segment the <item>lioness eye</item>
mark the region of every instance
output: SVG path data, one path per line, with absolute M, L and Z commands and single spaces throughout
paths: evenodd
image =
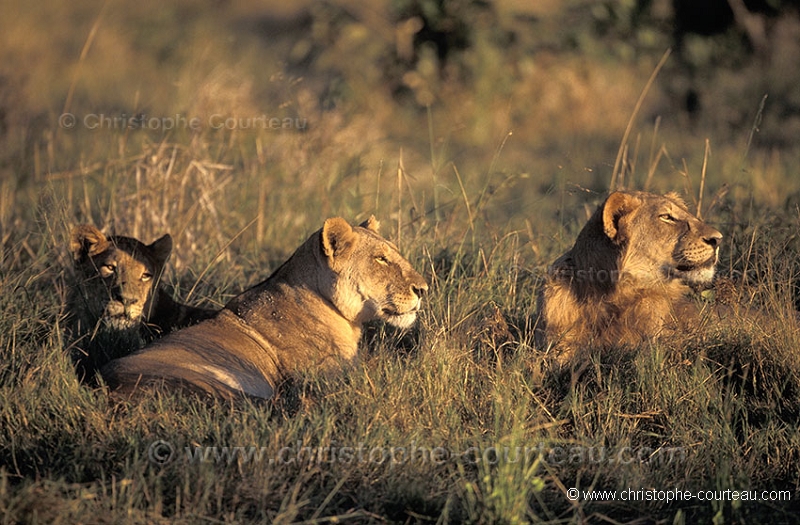
M 659 216 L 660 219 L 665 222 L 669 223 L 673 223 L 677 222 L 677 219 L 670 214 L 666 213 Z
M 146 272 L 142 275 L 141 279 L 143 282 L 147 282 L 151 280 L 153 275 L 147 272 Z
M 388 264 L 388 260 L 387 257 L 383 256 L 378 256 L 374 258 L 379 264 L 386 265 Z

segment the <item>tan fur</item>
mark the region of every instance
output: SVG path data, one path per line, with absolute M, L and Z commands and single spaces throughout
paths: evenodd
M 590 347 L 633 345 L 654 337 L 686 320 L 696 309 L 687 295 L 693 286 L 706 286 L 712 281 L 722 234 L 692 215 L 678 195 L 673 193 L 662 196 L 644 192 L 613 192 L 593 215 L 579 234 L 574 246 L 555 261 L 549 271 L 539 298 L 538 342 L 554 350 L 560 363 L 568 362 L 577 352 Z
M 372 218 L 360 227 L 352 227 L 343 219 L 333 218 L 325 221 L 323 228 L 315 233 L 281 266 L 269 278 L 231 300 L 217 317 L 170 335 L 130 356 L 112 362 L 100 372 L 111 388 L 125 393 L 133 391 L 139 384 L 160 383 L 180 385 L 229 398 L 244 396 L 271 398 L 278 383 L 297 372 L 335 370 L 355 359 L 363 322 L 379 318 L 404 329 L 412 325 L 421 304 L 421 295 L 427 288 L 426 282 L 398 252 L 395 247 L 377 234 L 378 223 Z
M 171 331 L 208 318 L 217 312 L 177 303 L 157 284 L 172 249 L 172 238 L 167 234 L 147 246 L 134 238 L 119 236 L 106 236 L 93 225 L 78 225 L 71 231 L 70 248 L 74 262 L 74 275 L 70 283 L 66 309 L 68 341 L 80 379 L 91 382 L 96 370 L 113 358 L 120 357 L 140 348 L 142 344 Z

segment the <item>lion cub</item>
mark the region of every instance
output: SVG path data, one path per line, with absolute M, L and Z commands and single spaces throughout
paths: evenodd
M 698 311 L 687 295 L 693 286 L 708 286 L 713 279 L 722 234 L 693 216 L 677 194 L 658 195 L 639 191 L 620 191 L 611 194 L 592 216 L 579 234 L 574 246 L 552 264 L 539 297 L 537 336 L 540 346 L 549 345 L 557 352 L 557 361 L 562 364 L 570 360 L 575 353 L 586 348 L 636 344 L 661 334 L 665 328 L 675 328 Z
M 92 383 L 96 371 L 110 360 L 125 355 L 141 347 L 144 342 L 150 341 L 175 329 L 191 325 L 214 315 L 216 310 L 198 308 L 175 302 L 158 283 L 166 261 L 172 251 L 172 240 L 168 233 L 147 246 L 134 238 L 119 236 L 106 236 L 92 225 L 78 225 L 71 231 L 70 245 L 74 266 L 74 276 L 70 283 L 66 305 L 67 323 L 67 338 L 76 370 L 81 381 Z
M 355 359 L 363 323 L 377 318 L 401 328 L 409 328 L 415 321 L 427 283 L 400 254 L 395 246 L 378 235 L 378 222 L 372 217 L 360 226 L 352 227 L 342 218 L 331 218 L 267 279 L 231 300 L 216 317 L 170 335 L 131 355 L 111 362 L 100 373 L 111 388 L 127 395 L 141 385 L 160 384 L 179 386 L 228 398 L 247 397 L 269 399 L 282 379 L 304 371 L 335 371 Z

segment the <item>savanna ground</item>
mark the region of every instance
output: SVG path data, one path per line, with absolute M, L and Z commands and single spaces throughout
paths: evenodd
M 647 2 L 554 0 L 529 4 L 508 0 L 489 6 L 467 0 L 309 3 L 101 1 L 6 3 L 0 20 L 0 393 L 0 520 L 5 523 L 437 522 L 564 522 L 781 523 L 797 520 L 800 479 L 800 362 L 796 324 L 800 171 L 800 23 L 793 3 L 781 2 L 709 36 L 684 32 L 668 0 Z M 365 333 L 361 363 L 339 378 L 302 377 L 284 386 L 274 403 L 232 405 L 178 394 L 154 393 L 122 405 L 77 383 L 62 340 L 64 284 L 71 268 L 65 245 L 70 226 L 87 221 L 149 242 L 168 231 L 177 241 L 165 282 L 182 301 L 217 306 L 269 274 L 329 215 L 360 221 L 372 214 L 431 285 L 418 327 L 406 335 L 377 324 Z M 588 371 L 576 382 L 543 369 L 544 349 L 532 346 L 535 292 L 548 263 L 569 247 L 592 209 L 611 186 L 679 192 L 725 235 L 720 264 L 727 298 L 762 312 L 761 319 L 708 328 L 690 337 L 625 351 L 594 352 Z M 765 490 L 783 501 L 661 500 L 569 499 L 570 489 L 621 491 Z M 202 461 L 195 447 L 214 447 Z

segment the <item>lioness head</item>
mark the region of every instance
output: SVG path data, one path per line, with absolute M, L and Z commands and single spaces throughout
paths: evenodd
M 603 232 L 613 244 L 621 249 L 621 278 L 630 277 L 638 281 L 648 280 L 669 281 L 677 279 L 686 284 L 697 285 L 709 284 L 713 280 L 722 234 L 697 218 L 689 212 L 686 205 L 676 193 L 669 193 L 663 196 L 645 192 L 619 192 L 611 194 L 598 212 L 602 218 Z
M 70 248 L 74 261 L 83 309 L 80 315 L 85 323 L 101 321 L 110 328 L 117 330 L 136 328 L 147 316 L 156 285 L 172 248 L 172 238 L 167 234 L 147 246 L 136 239 L 122 236 L 107 237 L 92 225 L 79 225 L 71 231 Z
M 174 385 L 232 398 L 242 395 L 269 399 L 283 379 L 299 373 L 336 371 L 356 360 L 363 322 L 379 319 L 405 329 L 415 321 L 427 283 L 398 252 L 395 246 L 377 234 L 378 222 L 373 218 L 354 228 L 341 218 L 330 218 L 299 247 L 290 258 L 266 279 L 230 300 L 218 315 L 195 325 L 172 333 L 135 353 L 109 363 L 100 371 L 110 387 L 122 393 L 133 393 L 140 385 L 155 384 Z
M 333 304 L 351 322 L 359 324 L 372 319 L 381 319 L 400 328 L 408 328 L 414 323 L 421 304 L 421 296 L 429 288 L 423 277 L 413 269 L 408 261 L 400 255 L 396 247 L 378 234 L 379 223 L 373 216 L 360 226 L 352 227 L 342 218 L 327 219 L 321 231 L 321 255 L 331 272 L 326 284 Z

